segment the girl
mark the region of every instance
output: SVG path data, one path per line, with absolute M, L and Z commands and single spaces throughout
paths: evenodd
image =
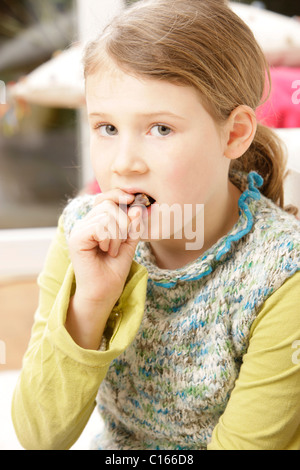
M 300 361 L 298 357 L 300 334 L 300 237 L 298 220 L 283 209 L 284 158 L 280 143 L 271 131 L 256 123 L 255 111 L 263 96 L 267 66 L 264 57 L 250 30 L 223 2 L 210 0 L 150 0 L 140 2 L 115 19 L 102 36 L 88 46 L 85 57 L 87 107 L 91 131 L 91 160 L 102 193 L 97 196 L 80 196 L 68 204 L 60 219 L 58 231 L 39 279 L 41 294 L 31 339 L 13 401 L 13 419 L 19 439 L 25 448 L 68 449 L 78 439 L 96 404 L 104 421 L 104 430 L 93 440 L 93 449 L 300 449 Z M 164 235 L 165 218 L 157 218 L 163 205 L 189 211 L 190 216 Z M 153 204 L 147 208 L 131 205 L 137 193 L 145 194 Z M 203 241 L 188 248 L 191 233 L 187 228 Z M 204 206 L 204 225 L 197 215 Z

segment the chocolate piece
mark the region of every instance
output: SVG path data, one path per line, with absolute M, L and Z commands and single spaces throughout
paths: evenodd
M 151 203 L 147 195 L 139 193 L 135 195 L 135 198 L 133 202 L 130 206 L 131 207 L 138 206 L 142 206 L 147 207 L 151 205 Z

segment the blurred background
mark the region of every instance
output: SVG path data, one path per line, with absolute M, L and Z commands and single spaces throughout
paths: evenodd
M 51 226 L 56 224 L 58 212 L 64 199 L 77 191 L 79 187 L 77 126 L 76 110 L 36 105 L 20 100 L 14 107 L 10 108 L 0 122 L 0 229 Z M 43 63 L 51 59 L 54 53 L 69 46 L 77 36 L 76 12 L 73 0 L 1 0 L 0 7 L 0 78 L 7 84 L 18 81 Z
M 93 178 L 89 162 L 87 125 L 85 116 L 84 85 L 80 60 L 84 44 L 101 30 L 118 11 L 136 0 L 0 0 L 0 7 L 0 449 L 18 448 L 9 415 L 11 393 L 27 346 L 38 300 L 37 275 L 41 269 L 60 214 L 67 201 L 81 191 L 92 192 L 99 190 Z M 270 99 L 258 112 L 259 119 L 277 131 L 285 141 L 289 150 L 289 165 L 290 173 L 286 189 L 286 202 L 300 205 L 300 45 L 300 0 L 230 1 L 232 7 L 252 29 L 265 53 L 271 68 L 273 87 Z
M 66 106 L 57 99 L 47 104 L 46 96 L 36 104 L 33 96 L 29 96 L 28 100 L 21 97 L 4 112 L 4 105 L 0 113 L 0 229 L 43 227 L 55 226 L 62 207 L 68 198 L 74 196 L 83 186 L 81 169 L 82 147 L 80 128 L 80 114 L 76 101 Z M 79 40 L 80 22 L 78 16 L 79 6 L 77 0 L 0 0 L 0 80 L 7 84 L 19 81 Z M 296 0 L 266 0 L 262 2 L 238 2 L 250 4 L 292 17 L 300 16 L 300 2 Z M 40 75 L 41 80 L 49 80 L 50 71 Z M 95 4 L 95 0 L 86 0 L 86 9 L 89 4 Z M 100 14 L 101 5 L 106 1 L 98 0 Z M 61 64 L 61 75 L 66 72 Z M 127 5 L 135 0 L 127 0 Z M 44 95 L 50 92 L 45 88 Z

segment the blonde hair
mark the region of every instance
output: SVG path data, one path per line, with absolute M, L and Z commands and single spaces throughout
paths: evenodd
M 99 38 L 89 44 L 86 50 L 84 60 L 85 77 L 97 72 L 103 63 L 103 50 L 123 71 L 139 76 L 158 79 L 185 85 L 192 85 L 199 91 L 203 104 L 218 123 L 224 122 L 238 105 L 247 105 L 254 110 L 261 104 L 267 84 L 270 80 L 269 69 L 264 55 L 248 26 L 230 9 L 225 0 L 142 0 L 122 12 L 109 26 Z M 248 172 L 253 170 L 258 172 L 265 180 L 261 192 L 281 207 L 284 205 L 283 188 L 286 160 L 282 142 L 272 130 L 259 123 L 254 140 L 247 152 L 238 159 L 231 162 L 230 169 Z M 292 208 L 285 208 L 291 212 Z

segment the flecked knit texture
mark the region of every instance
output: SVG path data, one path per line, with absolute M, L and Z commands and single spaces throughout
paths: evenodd
M 178 270 L 165 270 L 157 267 L 148 243 L 141 242 L 138 246 L 135 257 L 136 261 L 147 268 L 149 275 L 144 317 L 134 342 L 111 365 L 98 393 L 98 408 L 105 422 L 105 431 L 94 439 L 93 449 L 206 449 L 211 439 L 213 430 L 226 407 L 241 367 L 243 356 L 247 351 L 251 326 L 266 299 L 300 268 L 300 223 L 260 194 L 258 188 L 262 183 L 260 176 L 253 172 L 248 175 L 248 186 L 246 190 L 243 175 L 232 175 L 232 181 L 244 191 L 239 201 L 240 219 L 231 231 L 195 261 Z M 65 210 L 65 229 L 67 236 L 76 219 L 82 217 L 92 206 L 92 198 L 88 196 L 73 201 Z

